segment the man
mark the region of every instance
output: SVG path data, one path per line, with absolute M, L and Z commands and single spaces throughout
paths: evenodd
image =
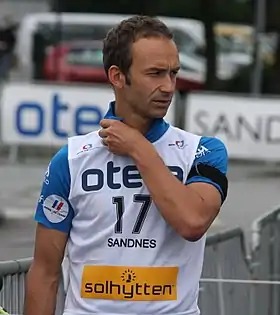
M 38 222 L 33 263 L 28 274 L 24 315 L 53 315 L 61 265 L 66 244 L 69 261 L 69 278 L 64 315 L 85 314 L 199 314 L 197 302 L 203 260 L 206 232 L 217 215 L 227 195 L 227 152 L 222 142 L 216 139 L 197 136 L 169 125 L 163 119 L 170 105 L 175 88 L 176 76 L 180 67 L 178 52 L 170 31 L 162 22 L 152 18 L 135 16 L 122 22 L 107 34 L 103 50 L 104 66 L 115 93 L 115 101 L 110 104 L 108 112 L 101 122 L 101 130 L 69 139 L 68 144 L 57 153 L 49 165 L 35 217 Z

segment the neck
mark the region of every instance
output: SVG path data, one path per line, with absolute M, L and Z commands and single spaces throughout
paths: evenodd
M 124 123 L 129 126 L 138 130 L 143 134 L 146 134 L 149 130 L 151 126 L 152 122 L 152 119 L 146 118 L 141 116 L 137 113 L 132 110 L 130 106 L 124 102 L 121 103 L 121 107 L 119 104 L 120 103 L 116 101 L 115 106 L 115 115 L 119 117 L 122 117 Z

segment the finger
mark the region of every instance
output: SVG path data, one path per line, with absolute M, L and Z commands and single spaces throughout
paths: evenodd
M 108 138 L 103 138 L 102 140 L 102 144 L 107 147 L 108 147 Z
M 98 133 L 101 138 L 106 138 L 108 135 L 108 133 L 106 129 L 101 129 L 101 131 L 100 129 Z
M 107 128 L 111 126 L 114 121 L 115 123 L 115 120 L 111 119 L 102 119 L 100 122 L 100 126 L 103 128 Z

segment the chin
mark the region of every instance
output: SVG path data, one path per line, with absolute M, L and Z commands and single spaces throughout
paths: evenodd
M 151 114 L 151 117 L 155 119 L 160 119 L 165 117 L 167 113 L 168 109 L 156 109 L 158 110 L 154 110 Z
M 157 115 L 153 115 L 153 117 L 151 118 L 156 119 L 163 119 L 166 115 L 167 114 L 162 115 L 158 114 Z

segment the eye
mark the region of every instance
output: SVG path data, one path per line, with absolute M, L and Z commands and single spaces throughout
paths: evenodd
M 178 70 L 173 70 L 171 73 L 172 76 L 176 76 L 178 74 Z
M 157 76 L 158 76 L 162 74 L 162 71 L 154 71 L 152 72 L 148 75 Z

